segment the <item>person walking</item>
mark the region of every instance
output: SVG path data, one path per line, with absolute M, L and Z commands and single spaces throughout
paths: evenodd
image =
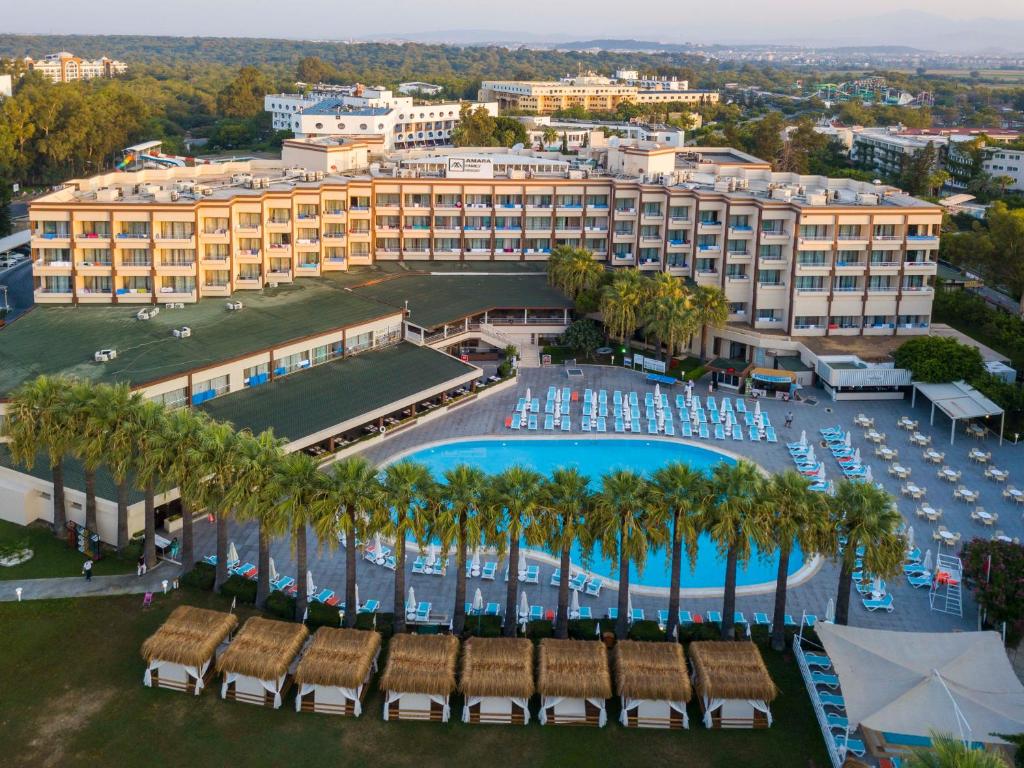
M 791 428 L 794 416 L 793 412 L 791 410 L 787 412 L 785 418 L 785 428 Z
M 137 562 L 137 575 L 141 577 L 141 576 L 146 574 L 147 568 L 146 562 L 144 553 L 139 558 Z
M 86 581 L 91 581 L 93 563 L 91 559 L 87 559 L 83 564 L 82 569 Z

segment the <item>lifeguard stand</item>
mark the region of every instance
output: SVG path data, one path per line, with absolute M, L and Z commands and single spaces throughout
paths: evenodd
M 954 615 L 962 619 L 962 595 L 963 565 L 960 559 L 952 555 L 945 555 L 940 553 L 937 557 L 934 574 L 931 587 L 929 591 L 929 598 L 931 610 Z

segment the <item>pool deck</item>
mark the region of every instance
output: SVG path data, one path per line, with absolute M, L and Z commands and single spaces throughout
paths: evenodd
M 820 391 L 811 390 L 818 399 L 816 404 L 764 401 L 762 407 L 778 430 L 779 444 L 694 439 L 693 444 L 737 454 L 754 461 L 770 473 L 792 467 L 784 442 L 798 440 L 802 429 L 816 439 L 820 428 L 839 423 L 853 432 L 853 446 L 860 448 L 875 477 L 897 498 L 901 512 L 915 530 L 915 541 L 923 549 L 937 550 L 931 535 L 936 526 L 914 516 L 915 502 L 898 495 L 902 483 L 887 474 L 888 464 L 873 455 L 873 447 L 863 439 L 863 430 L 853 427 L 853 417 L 862 412 L 875 419 L 876 427 L 887 434 L 889 447 L 900 449 L 899 462 L 911 469 L 911 478 L 927 488 L 927 501 L 944 510 L 943 525 L 965 537 L 989 537 L 997 528 L 1012 537 L 1024 537 L 1021 507 L 1001 498 L 1003 486 L 983 477 L 983 467 L 967 461 L 967 452 L 975 445 L 992 452 L 992 465 L 1011 471 L 1009 485 L 1024 485 L 1024 445 L 998 444 L 993 436 L 978 442 L 958 432 L 955 446 L 949 446 L 949 422 L 939 415 L 930 427 L 928 405 L 921 402 L 912 410 L 909 401 L 873 401 L 829 402 Z M 522 370 L 520 385 L 459 409 L 443 418 L 403 432 L 365 450 L 364 455 L 376 462 L 444 440 L 519 435 L 502 426 L 528 385 L 542 399 L 549 385 L 643 392 L 651 388 L 642 375 L 621 369 L 584 366 L 585 378 L 568 380 L 562 367 Z M 963 619 L 930 610 L 927 590 L 913 590 L 901 576 L 888 584 L 895 601 L 895 613 L 868 613 L 855 594 L 851 596 L 850 621 L 852 625 L 907 631 L 946 631 L 975 629 L 978 609 L 965 589 Z M 920 431 L 932 437 L 934 448 L 947 454 L 945 463 L 963 472 L 962 484 L 981 493 L 980 505 L 1001 518 L 991 529 L 969 519 L 971 505 L 953 499 L 953 485 L 936 478 L 937 466 L 925 463 L 921 449 L 909 445 L 907 433 L 896 426 L 898 418 L 907 414 L 920 422 Z M 806 582 L 789 590 L 788 612 L 798 618 L 802 612 L 823 616 L 829 599 L 835 596 L 838 577 L 837 565 L 827 560 Z M 414 586 L 418 600 L 432 602 L 434 616 L 451 617 L 454 592 L 454 566 L 444 576 L 406 575 L 406 586 Z M 344 553 L 309 546 L 309 561 L 316 585 L 344 592 Z M 379 599 L 385 612 L 392 609 L 393 580 L 391 572 L 360 559 L 357 573 L 361 599 Z M 530 559 L 540 566 L 540 584 L 522 585 L 530 602 L 554 611 L 557 605 L 557 590 L 549 585 L 553 567 L 547 557 Z M 231 523 L 231 534 L 242 558 L 254 562 L 258 551 L 255 525 Z M 772 613 L 773 584 L 762 593 L 739 595 L 736 606 L 752 622 L 754 612 Z M 505 584 L 500 577 L 495 581 L 468 580 L 467 601 L 479 586 L 485 600 L 504 604 Z M 275 540 L 272 552 L 279 572 L 295 576 L 289 540 Z M 598 598 L 581 596 L 581 605 L 588 605 L 597 617 L 616 604 L 616 590 L 605 588 Z M 666 608 L 666 597 L 633 593 L 634 608 L 644 608 L 648 619 L 656 619 L 658 609 Z M 693 612 L 721 609 L 721 597 L 683 596 L 680 607 Z M 205 521 L 197 526 L 197 552 L 200 556 L 214 552 L 214 529 Z M 826 450 L 820 451 L 829 479 L 839 479 L 840 470 Z M 791 430 L 782 427 L 788 409 L 795 414 Z M 554 435 L 540 430 L 527 436 L 541 438 Z M 578 440 L 586 434 L 575 430 L 570 435 Z M 706 384 L 695 391 L 706 397 Z

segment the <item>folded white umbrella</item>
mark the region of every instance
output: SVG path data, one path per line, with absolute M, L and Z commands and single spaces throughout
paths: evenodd
M 361 605 L 361 602 L 359 592 L 359 587 L 357 582 L 355 585 L 355 604 L 357 612 Z
M 415 593 L 413 587 L 410 587 L 408 591 L 407 604 L 407 614 L 415 614 L 417 605 Z
M 578 617 L 580 613 L 580 607 L 578 591 L 574 590 L 572 592 L 570 611 L 570 616 L 574 617 Z
M 876 600 L 880 600 L 883 596 L 882 580 L 880 576 L 875 576 L 872 586 L 872 597 Z
M 914 549 L 914 538 L 915 534 L 913 526 L 909 526 L 906 531 L 907 550 L 909 551 Z
M 307 587 L 307 597 L 312 595 L 316 593 L 316 589 L 311 570 L 307 570 L 306 578 L 307 580 L 306 589 Z
M 852 435 L 848 430 L 845 437 L 845 444 L 847 448 L 851 447 L 852 445 Z
M 932 552 L 929 548 L 925 554 L 925 556 L 922 564 L 922 568 L 927 572 L 931 572 L 933 564 Z
M 865 481 L 869 483 L 873 483 L 873 475 L 871 466 L 870 465 L 866 467 L 865 477 Z
M 524 618 L 528 616 L 529 612 L 529 604 L 527 596 L 525 590 L 521 591 L 521 596 L 519 610 L 520 616 Z
M 854 452 L 853 459 L 854 463 L 859 465 L 861 462 L 861 455 L 860 450 L 858 447 Z
M 631 592 L 627 592 L 627 619 L 632 617 L 633 611 L 633 605 L 632 601 Z
M 660 384 L 656 383 L 655 385 L 654 394 L 655 404 L 660 403 L 661 397 Z
M 470 570 L 472 574 L 477 575 L 481 570 L 481 562 L 479 548 L 475 548 L 472 558 Z
M 269 579 L 271 583 L 276 582 L 278 578 L 278 574 L 275 563 L 274 558 L 270 556 L 269 561 L 269 567 L 268 571 Z
M 528 404 L 532 400 L 531 395 L 531 390 L 528 386 L 526 390 L 525 398 Z
M 483 610 L 484 606 L 484 602 L 481 590 L 480 588 L 476 588 L 472 604 L 473 611 L 479 612 Z
M 826 609 L 825 614 L 825 621 L 829 623 L 834 623 L 835 619 L 835 607 L 833 598 L 829 598 Z
M 521 550 L 519 554 L 517 568 L 520 578 L 524 578 L 526 574 L 527 570 L 527 562 L 526 558 L 525 553 Z
M 755 400 L 755 405 L 754 410 L 755 418 L 759 416 L 761 412 L 760 402 L 759 398 L 758 400 Z
M 799 443 L 802 447 L 806 448 L 807 444 L 807 439 L 806 430 L 802 430 Z
M 238 562 L 239 560 L 237 549 L 234 542 L 230 541 L 227 551 L 227 555 L 228 563 Z
M 825 482 L 826 477 L 824 464 L 820 464 L 819 468 L 816 476 L 817 482 L 821 483 Z

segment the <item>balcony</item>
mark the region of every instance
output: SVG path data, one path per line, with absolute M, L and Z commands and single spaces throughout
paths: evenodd
M 291 230 L 291 223 L 290 219 L 283 219 L 279 220 L 271 219 L 266 219 L 266 227 L 269 232 L 286 232 Z
M 291 283 L 293 278 L 292 270 L 289 268 L 268 269 L 266 276 L 268 283 Z
M 813 295 L 823 296 L 829 293 L 829 288 L 825 286 L 821 286 L 819 287 L 798 287 L 794 290 L 796 294 L 802 296 L 815 296 Z
M 935 235 L 907 235 L 906 238 L 908 245 L 910 244 L 921 247 L 939 247 L 939 237 Z
M 194 234 L 161 234 L 156 235 L 156 243 L 158 247 L 182 247 L 193 246 L 195 242 L 195 238 Z
M 230 286 L 226 283 L 212 283 L 202 285 L 202 296 L 215 296 L 220 297 L 230 295 Z
M 728 228 L 729 235 L 733 237 L 748 238 L 753 237 L 753 227 L 744 225 L 735 226 L 735 225 Z
M 242 235 L 253 236 L 257 236 L 261 233 L 261 228 L 259 224 L 251 225 L 243 225 L 239 224 L 235 226 L 235 231 Z
M 245 249 L 236 251 L 236 260 L 245 263 L 250 263 L 257 262 L 261 259 L 261 255 L 259 249 Z
M 925 285 L 916 286 L 918 285 L 910 286 L 905 285 L 900 288 L 902 293 L 915 296 L 925 295 L 933 293 L 934 290 L 931 286 Z
M 688 250 L 691 245 L 689 241 L 676 239 L 670 239 L 668 242 L 668 250 Z
M 227 255 L 221 255 L 207 255 L 202 257 L 202 263 L 205 265 L 222 266 L 228 264 L 229 258 Z
M 148 260 L 122 260 L 117 267 L 118 273 L 123 275 L 142 276 L 149 274 L 152 268 L 152 262 Z
M 918 261 L 908 261 L 904 262 L 904 271 L 913 274 L 935 274 L 937 270 L 937 263 L 929 260 L 920 260 Z
M 650 212 L 646 211 L 641 211 L 641 221 L 646 222 L 659 222 L 663 221 L 663 215 L 660 211 L 655 213 Z
M 296 250 L 302 251 L 319 250 L 320 242 L 320 238 L 305 238 L 296 240 Z
M 727 259 L 732 262 L 739 263 L 745 263 L 750 262 L 752 258 L 752 254 L 749 252 L 727 251 Z
M 758 290 L 768 292 L 783 292 L 786 288 L 786 283 L 782 282 L 762 282 L 758 281 Z
M 668 271 L 673 274 L 679 274 L 688 273 L 690 268 L 689 264 L 684 262 L 682 263 L 673 262 L 669 261 L 666 265 Z
M 300 263 L 296 265 L 300 275 L 305 275 L 313 273 L 320 268 L 319 262 L 312 262 L 308 263 Z
M 268 246 L 272 256 L 281 257 L 288 257 L 291 252 L 291 244 L 285 243 L 272 243 Z
M 641 235 L 641 242 L 648 244 L 659 244 L 663 242 L 663 238 L 659 235 Z
M 670 217 L 669 221 L 670 227 L 682 227 L 686 228 L 692 226 L 692 220 L 688 217 Z
M 235 278 L 235 287 L 239 289 L 257 289 L 262 287 L 263 282 L 261 276 L 241 276 L 241 275 Z
M 780 243 L 789 240 L 789 233 L 783 229 L 781 230 L 761 230 L 761 239 L 763 243 Z
M 903 240 L 902 236 L 890 235 L 884 236 L 875 236 L 872 241 L 870 246 L 875 250 L 899 250 L 903 245 Z
M 868 264 L 864 261 L 841 261 L 837 260 L 835 263 L 835 269 L 837 273 L 858 273 L 863 271 Z
M 614 211 L 616 217 L 635 216 L 637 211 L 635 207 L 617 207 Z
M 808 275 L 825 275 L 829 273 L 831 268 L 829 262 L 799 262 L 798 260 L 796 267 L 797 274 Z
M 340 209 L 325 209 L 323 213 L 323 217 L 325 221 L 329 220 L 334 222 L 343 221 L 346 214 L 346 210 L 338 208 Z
M 699 244 L 697 247 L 701 253 L 721 253 L 721 246 L 718 244 Z
M 870 265 L 872 273 L 883 272 L 897 272 L 900 266 L 900 261 L 877 261 L 871 260 Z M 898 256 L 898 254 L 894 254 L 894 256 Z
M 136 247 L 141 243 L 148 243 L 150 240 L 150 234 L 147 232 L 123 232 L 116 235 L 115 239 L 116 245 L 120 245 L 124 247 Z
M 870 296 L 887 295 L 895 295 L 898 293 L 898 289 L 896 285 L 880 286 L 875 286 L 869 285 L 867 290 Z
M 863 335 L 868 336 L 892 336 L 895 328 L 895 324 L 890 322 L 884 323 L 874 323 L 870 325 L 865 324 L 863 328 Z
M 104 262 L 92 261 L 80 261 L 77 266 L 77 272 L 82 275 L 87 276 L 91 275 L 100 276 L 110 275 L 112 268 L 112 262 L 108 261 Z
M 158 264 L 156 270 L 158 275 L 187 277 L 195 274 L 195 261 L 191 262 L 163 262 Z
M 840 249 L 846 249 L 863 248 L 868 245 L 869 239 L 866 234 L 840 234 L 837 239 L 839 244 Z
M 109 246 L 111 241 L 111 237 L 109 233 L 98 233 L 93 232 L 89 233 L 78 233 L 75 237 L 77 247 L 90 248 L 96 247 Z
M 462 211 L 462 206 L 461 202 L 454 200 L 437 200 L 434 204 L 433 209 L 436 211 L 445 211 L 455 213 Z
M 815 237 L 798 237 L 798 248 L 809 250 L 828 250 L 833 242 L 832 236 L 824 237 L 813 236 Z
M 34 263 L 36 270 L 45 274 L 69 274 L 72 267 L 72 263 L 70 259 L 65 261 L 37 259 Z
M 43 288 L 37 288 L 34 292 L 34 299 L 36 303 L 63 303 L 71 301 L 73 294 L 70 287 L 66 290 L 59 290 Z
M 774 329 L 782 327 L 783 321 L 781 318 L 770 318 L 760 317 L 755 319 L 754 324 L 754 329 Z
M 618 253 L 613 253 L 612 258 L 613 262 L 618 263 L 625 263 L 634 261 L 634 256 L 632 252 L 620 252 Z
M 489 202 L 470 202 L 466 205 L 467 209 L 480 210 L 490 210 L 493 208 L 493 204 Z
M 36 241 L 36 247 L 49 247 L 53 248 L 60 247 L 69 247 L 71 238 L 70 231 L 45 232 L 42 230 L 35 230 L 32 234 L 33 241 Z
M 156 302 L 194 302 L 196 299 L 196 290 L 184 291 L 176 291 L 170 288 L 160 288 L 156 296 Z
M 515 211 L 522 210 L 522 203 L 520 200 L 515 202 L 511 202 L 499 203 L 495 206 L 498 210 L 509 211 Z
M 212 243 L 227 243 L 229 239 L 229 233 L 227 229 L 221 228 L 223 229 L 205 230 L 201 233 L 204 241 Z

